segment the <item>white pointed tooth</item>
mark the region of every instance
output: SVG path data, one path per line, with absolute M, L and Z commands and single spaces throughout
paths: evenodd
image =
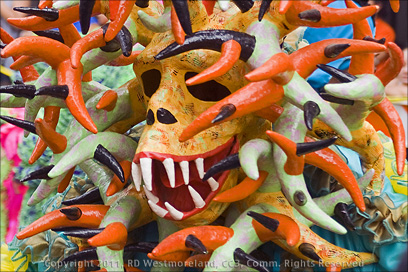
M 196 208 L 201 208 L 205 206 L 205 202 L 200 195 L 192 186 L 188 186 L 188 189 L 192 198 Z
M 202 179 L 204 176 L 204 159 L 202 158 L 197 158 L 195 161 L 196 167 L 200 178 Z
M 146 189 L 146 188 L 143 184 L 144 191 L 146 195 L 147 198 L 155 204 L 157 204 L 159 202 L 159 198 L 153 194 L 153 193 Z
M 158 216 L 163 217 L 169 212 L 165 209 L 152 202 L 151 200 L 148 200 L 148 203 L 153 212 L 157 214 Z
M 140 165 L 133 162 L 132 163 L 132 175 L 133 181 L 135 185 L 137 191 L 140 192 L 142 178 L 141 173 Z
M 170 204 L 171 203 L 166 202 L 164 203 L 171 216 L 174 220 L 181 220 L 183 217 L 183 213 L 179 211 Z
M 173 159 L 169 158 L 168 158 L 163 161 L 164 168 L 165 166 L 166 171 L 169 181 L 171 187 L 174 188 L 175 188 L 175 170 L 174 163 Z
M 210 177 L 207 181 L 209 185 L 210 186 L 212 191 L 216 191 L 219 187 L 219 184 L 214 178 Z
M 188 185 L 189 183 L 189 162 L 187 161 L 183 161 L 179 162 L 179 163 L 182 173 L 183 178 L 185 185 Z
M 143 178 L 144 184 L 145 184 L 147 189 L 150 191 L 152 190 L 152 159 L 148 158 L 141 158 L 140 161 L 141 170 Z

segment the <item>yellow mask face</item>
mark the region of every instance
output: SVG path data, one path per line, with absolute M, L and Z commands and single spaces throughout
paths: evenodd
M 245 127 L 256 117 L 248 116 L 220 124 L 204 131 L 184 142 L 180 142 L 179 138 L 184 129 L 202 113 L 217 102 L 239 89 L 247 83 L 243 76 L 245 72 L 245 63 L 240 61 L 225 75 L 215 80 L 192 86 L 186 86 L 186 80 L 199 73 L 212 65 L 219 59 L 220 53 L 209 50 L 194 50 L 160 61 L 153 58 L 172 41 L 166 36 L 158 34 L 138 58 L 134 66 L 134 70 L 142 87 L 144 99 L 147 110 L 147 123 L 141 137 L 134 160 L 135 164 L 140 164 L 142 171 L 149 171 L 151 175 L 151 193 L 160 200 L 156 204 L 164 208 L 167 202 L 184 215 L 179 215 L 183 220 L 195 214 L 206 210 L 212 198 L 221 191 L 234 185 L 237 181 L 237 174 L 232 179 L 229 172 L 216 175 L 213 180 L 206 182 L 201 181 L 203 175 L 211 166 L 230 155 L 236 153 L 242 141 L 242 137 Z M 216 216 L 211 212 L 212 221 L 229 205 L 217 203 L 217 209 Z M 165 219 L 176 219 L 167 213 Z M 203 221 L 209 216 L 204 216 Z

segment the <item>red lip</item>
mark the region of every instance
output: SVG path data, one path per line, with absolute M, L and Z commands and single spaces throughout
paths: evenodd
M 226 143 L 211 151 L 201 154 L 189 156 L 176 156 L 171 154 L 167 154 L 151 152 L 141 152 L 135 155 L 134 162 L 139 165 L 141 158 L 148 158 L 152 159 L 152 188 L 151 193 L 159 199 L 155 204 L 163 209 L 168 210 L 165 205 L 165 201 L 182 213 L 182 218 L 177 220 L 183 220 L 206 209 L 210 202 L 218 193 L 228 176 L 230 171 L 226 171 L 222 173 L 218 174 L 213 177 L 218 183 L 218 188 L 213 191 L 208 182 L 201 179 L 194 161 L 199 158 L 204 159 L 204 172 L 206 172 L 211 166 L 230 155 L 238 152 L 239 148 L 239 143 L 235 136 Z M 169 158 L 173 159 L 174 163 L 175 181 L 175 185 L 172 189 L 163 161 Z M 205 204 L 203 207 L 197 208 L 187 186 L 191 186 L 201 197 Z M 188 162 L 189 176 L 189 182 L 186 186 L 179 162 L 183 161 Z M 170 220 L 175 220 L 168 211 L 164 218 Z

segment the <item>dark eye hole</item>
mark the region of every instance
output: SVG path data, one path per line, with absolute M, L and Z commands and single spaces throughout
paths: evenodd
M 191 86 L 187 86 L 187 88 L 191 94 L 192 95 L 196 98 L 204 101 L 213 102 L 219 101 L 224 98 L 231 94 L 231 93 L 228 88 L 213 80 L 200 84 Z M 189 80 L 188 79 L 193 77 L 193 76 L 197 75 L 197 73 L 191 72 L 187 72 L 185 75 L 185 80 Z
M 159 70 L 154 69 L 144 72 L 141 76 L 142 80 L 145 94 L 147 96 L 150 98 L 155 92 L 159 87 L 161 80 L 161 74 Z

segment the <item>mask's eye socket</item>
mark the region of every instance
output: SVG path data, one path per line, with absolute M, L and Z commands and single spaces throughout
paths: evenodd
M 188 91 L 196 98 L 203 101 L 212 102 L 217 102 L 231 94 L 231 93 L 228 88 L 213 80 L 204 83 L 191 86 L 187 86 Z M 194 72 L 187 72 L 185 75 L 185 80 L 189 80 L 187 79 L 191 78 L 198 74 Z
M 159 70 L 153 69 L 151 70 L 145 71 L 141 76 L 142 79 L 144 92 L 146 96 L 151 97 L 159 87 L 161 80 L 161 74 Z

